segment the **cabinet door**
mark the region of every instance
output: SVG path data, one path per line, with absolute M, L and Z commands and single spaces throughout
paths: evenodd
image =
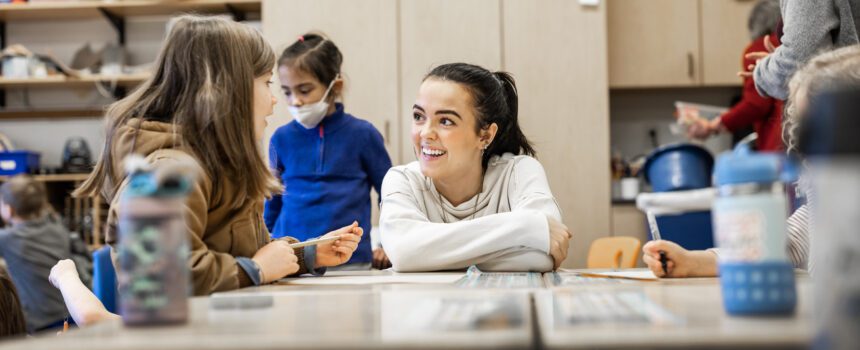
M 692 86 L 700 83 L 700 65 L 698 5 L 700 1 L 692 0 L 608 0 L 608 23 L 610 78 L 610 87 L 634 87 Z
M 501 47 L 500 0 L 474 0 L 470 1 L 450 0 L 408 0 L 399 2 L 400 12 L 401 106 L 399 119 L 402 141 L 400 163 L 407 163 L 415 160 L 411 138 L 412 117 L 412 109 L 422 78 L 434 67 L 444 63 L 463 62 L 476 64 L 491 70 L 499 70 L 501 66 Z
M 740 85 L 743 81 L 736 74 L 742 67 L 742 54 L 751 41 L 747 27 L 748 15 L 757 2 L 753 0 L 701 0 L 702 18 L 702 47 L 704 64 L 703 69 L 703 81 L 705 85 Z
M 617 205 L 612 205 L 611 212 L 611 216 L 612 236 L 625 236 L 637 238 L 643 245 L 649 241 L 649 233 L 646 225 L 647 221 L 644 213 L 637 209 L 635 204 L 619 204 Z M 639 256 L 636 261 L 638 267 L 645 267 L 644 262 Z
M 606 7 L 602 4 L 595 7 L 581 5 L 578 1 L 560 0 L 525 1 L 516 0 L 503 0 L 504 69 L 510 71 L 517 81 L 519 100 L 519 121 L 526 135 L 536 148 L 538 158 L 545 170 L 553 193 L 562 211 L 564 221 L 575 234 L 564 267 L 584 267 L 589 246 L 594 239 L 605 236 L 610 232 L 609 129 L 606 34 Z
M 345 79 L 344 102 L 347 112 L 370 122 L 382 133 L 392 160 L 397 162 L 400 136 L 396 128 L 398 115 L 397 34 L 396 0 L 339 1 L 335 0 L 302 1 L 296 0 L 265 0 L 263 4 L 263 34 L 273 46 L 277 56 L 301 35 L 310 31 L 321 31 L 331 38 L 342 52 L 344 59 L 342 70 Z M 293 119 L 286 108 L 287 104 L 278 82 L 274 88 L 280 101 L 271 120 L 269 132 Z

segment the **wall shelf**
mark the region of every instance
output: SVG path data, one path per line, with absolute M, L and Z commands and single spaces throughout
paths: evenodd
M 54 75 L 42 78 L 25 78 L 21 79 L 0 77 L 0 88 L 18 88 L 41 87 L 62 87 L 91 86 L 98 82 L 109 84 L 116 82 L 117 86 L 134 86 L 140 83 L 151 75 L 149 72 L 142 73 L 115 75 L 94 75 L 82 76 L 78 78 L 61 75 Z
M 33 178 L 38 181 L 45 182 L 80 182 L 84 181 L 89 177 L 89 173 L 77 173 L 73 174 L 55 174 L 33 175 Z M 0 176 L 0 183 L 7 180 L 12 176 Z
M 156 15 L 170 15 L 178 12 L 217 13 L 249 13 L 261 11 L 261 0 L 232 0 L 228 1 L 218 0 L 185 0 L 181 1 L 155 0 L 131 0 L 129 1 L 65 1 L 12 4 L 0 4 L 0 21 L 7 22 L 35 21 L 40 20 L 99 18 L 103 16 L 102 10 L 119 17 Z
M 100 108 L 95 107 L 91 108 L 70 108 L 62 109 L 58 108 L 54 109 L 6 109 L 0 110 L 0 120 L 27 119 L 49 119 L 72 118 L 89 118 L 102 117 L 104 114 L 104 107 Z

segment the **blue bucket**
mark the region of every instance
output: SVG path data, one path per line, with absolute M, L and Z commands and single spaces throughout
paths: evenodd
M 654 192 L 662 192 L 690 190 L 710 187 L 714 162 L 713 156 L 705 149 L 699 146 L 684 143 L 663 146 L 653 151 L 648 157 L 644 166 L 645 179 L 650 183 Z

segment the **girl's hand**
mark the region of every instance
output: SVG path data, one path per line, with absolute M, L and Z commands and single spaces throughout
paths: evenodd
M 674 242 L 661 240 L 647 242 L 643 247 L 643 260 L 657 277 L 666 278 L 707 277 L 713 277 L 717 275 L 717 260 L 715 253 L 708 251 L 688 251 Z M 666 271 L 664 271 L 660 259 L 660 252 L 664 253 L 667 261 L 666 266 Z
M 553 269 L 556 270 L 560 267 L 562 263 L 566 258 L 570 240 L 573 236 L 567 226 L 556 220 L 550 217 L 546 217 L 549 225 L 550 245 L 550 255 L 554 261 Z
M 267 284 L 299 271 L 298 259 L 294 251 L 286 240 L 274 240 L 257 251 L 252 259 L 257 264 L 261 271 L 262 275 L 262 283 Z
M 386 269 L 392 266 L 383 248 L 379 247 L 373 251 L 373 255 L 372 268 L 381 270 Z
M 363 234 L 363 230 L 356 221 L 350 225 L 328 233 L 322 237 L 341 236 L 341 238 L 332 242 L 324 243 L 317 246 L 316 251 L 316 267 L 328 267 L 340 265 L 348 261 L 351 257 L 353 253 L 357 248 Z
M 61 284 L 65 281 L 69 279 L 73 279 L 80 280 L 75 263 L 70 259 L 64 259 L 56 263 L 52 268 L 49 275 L 49 280 L 54 287 L 59 289 Z
M 753 76 L 753 72 L 758 64 L 764 59 L 774 52 L 777 47 L 771 42 L 770 35 L 766 35 L 763 39 L 764 44 L 766 51 L 753 52 L 749 53 L 744 56 L 745 59 L 754 59 L 755 63 L 748 66 L 746 71 L 738 72 L 738 76 L 746 78 Z
M 711 120 L 700 118 L 690 125 L 687 134 L 688 138 L 693 139 L 705 139 L 713 135 L 717 134 L 723 129 L 721 121 L 721 117 L 717 117 Z

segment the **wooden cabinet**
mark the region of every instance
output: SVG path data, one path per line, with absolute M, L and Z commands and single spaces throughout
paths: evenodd
M 608 0 L 607 4 L 608 8 L 608 27 L 610 72 L 609 79 L 611 87 L 625 88 L 630 87 L 692 86 L 700 82 L 699 66 L 701 61 L 701 56 L 699 48 L 698 21 L 699 8 L 697 0 Z
M 370 122 L 383 134 L 389 154 L 396 163 L 398 157 L 400 133 L 396 130 L 399 117 L 398 106 L 397 25 L 396 0 L 344 1 L 314 1 L 280 0 L 263 2 L 263 34 L 275 49 L 277 57 L 288 46 L 295 42 L 299 36 L 311 31 L 322 32 L 334 41 L 344 56 L 342 70 L 345 81 L 344 102 L 347 112 Z M 272 88 L 279 100 L 267 131 L 271 133 L 278 127 L 292 120 L 287 108 L 287 103 L 279 83 Z
M 647 227 L 647 222 L 645 214 L 636 207 L 632 202 L 628 204 L 613 204 L 611 208 L 611 236 L 625 236 L 637 238 L 644 245 L 649 239 L 649 233 Z M 645 266 L 641 258 L 641 252 L 637 260 L 637 266 Z
M 747 33 L 747 20 L 749 12 L 755 4 L 755 0 L 608 0 L 610 87 L 616 88 L 711 86 L 740 85 L 742 81 L 736 74 L 740 67 L 742 52 L 750 40 Z
M 503 68 L 513 74 L 518 84 L 519 104 L 519 121 L 526 135 L 535 144 L 538 158 L 545 169 L 552 190 L 562 211 L 564 221 L 574 234 L 565 267 L 585 267 L 588 248 L 594 239 L 605 236 L 610 232 L 609 215 L 610 197 L 609 146 L 608 101 L 606 42 L 606 14 L 604 5 L 596 7 L 582 6 L 576 1 L 563 0 L 535 1 L 503 0 Z
M 404 164 L 415 160 L 411 138 L 412 108 L 422 79 L 432 68 L 441 64 L 457 62 L 465 62 L 479 65 L 491 70 L 501 69 L 501 41 L 500 0 L 476 0 L 470 1 L 448 0 L 410 0 L 400 2 L 400 20 L 401 104 L 399 124 L 401 132 L 401 156 L 398 163 Z
M 749 13 L 756 4 L 756 0 L 701 0 L 701 7 L 702 51 L 705 63 L 702 76 L 704 85 L 736 85 L 741 83 L 742 79 L 735 74 L 742 68 L 742 54 L 751 41 L 747 27 Z

